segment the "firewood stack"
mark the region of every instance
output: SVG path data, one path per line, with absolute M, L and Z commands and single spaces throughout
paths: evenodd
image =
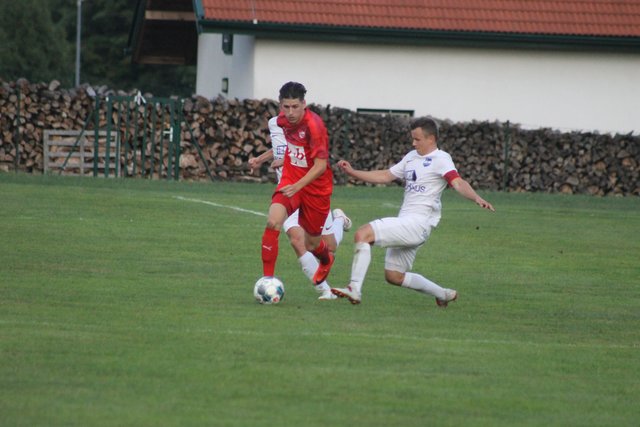
M 442 120 L 439 146 L 451 154 L 462 176 L 478 189 L 513 191 L 603 195 L 640 195 L 639 165 L 640 161 L 640 136 L 636 135 L 561 132 L 549 129 L 526 130 L 517 125 L 499 122 L 472 122 L 458 123 Z M 184 100 L 183 109 L 185 120 L 182 124 L 181 137 L 180 177 L 186 180 L 209 180 L 208 168 L 214 179 L 263 182 L 274 181 L 275 175 L 267 164 L 251 175 L 247 165 L 248 159 L 271 149 L 267 121 L 279 111 L 275 100 L 240 100 L 220 98 L 211 100 L 195 96 Z M 19 80 L 14 82 L 0 82 L 0 172 L 17 170 L 40 174 L 43 169 L 43 133 L 45 129 L 75 130 L 92 129 L 95 98 L 89 95 L 91 88 L 62 89 L 59 82 L 35 83 Z M 355 168 L 364 169 L 386 168 L 398 161 L 411 147 L 409 132 L 409 118 L 364 114 L 329 106 L 310 105 L 325 121 L 329 132 L 332 164 L 343 158 L 349 160 Z M 361 185 L 335 168 L 336 184 Z M 99 99 L 114 92 L 102 86 L 95 91 Z M 100 102 L 100 122 L 103 127 L 105 120 L 104 103 Z

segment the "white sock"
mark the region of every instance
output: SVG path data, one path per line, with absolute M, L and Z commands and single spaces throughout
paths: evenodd
M 342 217 L 337 217 L 339 218 L 334 218 L 333 223 L 332 231 L 333 231 L 335 239 L 336 239 L 337 246 L 339 246 L 343 238 L 344 232 L 344 218 Z
M 312 253 L 307 251 L 301 256 L 298 260 L 301 266 L 303 272 L 308 278 L 312 283 L 317 291 L 321 293 L 330 290 L 330 287 L 326 281 L 323 282 L 316 286 L 313 282 L 313 277 L 319 265 L 319 263 L 317 259 Z
M 354 290 L 360 293 L 371 259 L 371 246 L 367 243 L 360 242 L 355 244 L 354 256 L 352 264 L 351 281 L 349 285 Z
M 414 273 L 407 272 L 409 273 L 405 273 L 405 277 L 402 283 L 402 287 L 412 289 L 422 293 L 434 296 L 440 299 L 445 299 L 446 297 L 444 289 L 435 283 L 429 280 L 421 275 Z

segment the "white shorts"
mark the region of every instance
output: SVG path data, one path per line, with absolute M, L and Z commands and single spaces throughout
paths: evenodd
M 296 210 L 286 219 L 283 225 L 283 228 L 286 234 L 292 227 L 299 227 L 298 219 L 299 215 L 299 210 Z M 333 221 L 333 217 L 331 212 L 329 212 L 322 230 L 322 235 L 334 234 L 332 230 Z
M 433 227 L 423 216 L 416 216 L 408 215 L 401 217 L 389 217 L 375 220 L 369 223 L 374 231 L 375 240 L 374 245 L 387 248 L 385 259 L 385 269 L 404 273 L 411 270 L 418 250 L 427 241 Z

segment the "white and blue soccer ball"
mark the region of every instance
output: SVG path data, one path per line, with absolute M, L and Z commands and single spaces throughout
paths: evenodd
M 277 304 L 284 298 L 285 290 L 283 282 L 276 277 L 264 276 L 259 279 L 255 284 L 254 289 L 254 298 L 261 304 Z

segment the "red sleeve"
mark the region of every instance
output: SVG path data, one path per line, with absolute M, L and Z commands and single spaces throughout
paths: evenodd
M 282 112 L 280 112 L 277 117 L 277 125 L 282 128 L 289 127 L 291 126 Z
M 455 179 L 460 178 L 460 177 L 457 171 L 456 170 L 452 170 L 444 174 L 444 177 L 447 182 L 448 182 L 449 186 L 452 186 L 452 183 Z
M 308 115 L 309 142 L 311 149 L 311 158 L 328 159 L 329 157 L 328 142 L 328 133 L 325 125 L 321 118 L 314 113 Z

